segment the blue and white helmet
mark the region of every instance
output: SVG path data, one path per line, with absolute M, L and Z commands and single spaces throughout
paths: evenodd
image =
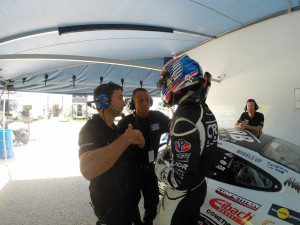
M 187 90 L 195 88 L 193 86 L 199 87 L 201 83 L 205 83 L 204 75 L 201 66 L 197 62 L 186 55 L 173 59 L 166 63 L 161 72 L 158 84 L 158 90 L 161 91 L 161 98 L 167 105 L 172 106 L 178 103 L 181 97 L 185 94 Z

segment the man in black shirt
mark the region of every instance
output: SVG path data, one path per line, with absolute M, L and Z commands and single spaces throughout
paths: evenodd
M 152 101 L 148 92 L 142 88 L 138 88 L 133 91 L 131 102 L 129 104 L 132 110 L 134 110 L 133 114 L 124 117 L 118 124 L 118 129 L 121 135 L 125 131 L 129 124 L 132 124 L 134 129 L 138 129 L 142 132 L 145 139 L 145 146 L 142 148 L 136 145 L 130 145 L 127 151 L 129 160 L 130 174 L 130 193 L 131 207 L 133 222 L 136 225 L 145 224 L 152 225 L 157 213 L 157 206 L 159 201 L 158 182 L 154 170 L 154 160 L 157 155 L 161 134 L 169 131 L 169 123 L 170 119 L 162 113 L 158 111 L 149 111 Z M 142 222 L 141 219 L 138 205 L 141 198 L 141 191 L 143 195 L 145 212 Z
M 118 137 L 118 133 L 114 124 L 114 120 L 117 115 L 120 115 L 125 105 L 123 98 L 123 90 L 121 86 L 111 83 L 99 85 L 94 91 L 94 101 L 97 107 L 98 113 L 93 116 L 82 128 L 79 134 L 79 141 L 80 169 L 83 176 L 90 181 L 90 194 L 95 213 L 99 219 L 96 225 L 131 225 L 131 217 L 129 209 L 128 186 L 128 170 L 123 152 L 124 152 L 130 144 L 135 144 L 143 148 L 145 141 L 140 131 L 132 128 L 130 124 L 122 135 Z
M 239 119 L 235 125 L 235 128 L 244 129 L 246 129 L 258 132 L 262 132 L 262 131 L 264 124 L 264 116 L 263 114 L 256 111 L 259 107 L 254 99 L 248 99 L 246 103 L 245 110 L 245 112 L 241 114 L 240 118 Z

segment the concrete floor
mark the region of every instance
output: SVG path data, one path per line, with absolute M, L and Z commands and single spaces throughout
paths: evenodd
M 12 225 L 16 224 L 29 225 L 35 224 L 44 225 L 91 225 L 96 223 L 96 218 L 89 203 L 90 200 L 88 187 L 89 182 L 82 177 L 79 169 L 78 148 L 77 140 L 79 131 L 85 122 L 79 121 L 60 122 L 57 120 L 53 119 L 49 121 L 45 120 L 32 122 L 29 126 L 31 133 L 31 139 L 27 145 L 13 146 L 14 152 L 14 157 L 7 160 L 0 159 L 0 225 Z M 140 206 L 142 215 L 143 213 L 142 206 L 143 202 L 141 201 Z M 155 225 L 159 224 L 156 218 Z M 15 124 L 16 127 L 22 124 Z

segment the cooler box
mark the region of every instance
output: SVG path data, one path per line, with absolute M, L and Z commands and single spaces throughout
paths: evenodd
M 6 148 L 7 158 L 11 158 L 14 157 L 13 141 L 12 138 L 12 131 L 10 129 L 6 129 L 5 132 L 5 140 Z M 4 145 L 3 138 L 3 129 L 0 129 L 0 158 L 5 159 Z

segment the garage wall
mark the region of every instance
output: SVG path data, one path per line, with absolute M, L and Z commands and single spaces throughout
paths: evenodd
M 213 82 L 207 101 L 217 118 L 220 127 L 233 127 L 241 114 L 248 98 L 254 98 L 260 107 L 259 111 L 265 114 L 265 124 L 263 132 L 286 140 L 300 146 L 300 109 L 295 108 L 294 88 L 300 88 L 300 11 L 298 11 L 263 22 L 224 36 L 209 42 L 186 53 L 198 61 L 202 67 L 204 71 L 209 71 L 215 78 L 225 73 L 225 78 L 219 83 Z

